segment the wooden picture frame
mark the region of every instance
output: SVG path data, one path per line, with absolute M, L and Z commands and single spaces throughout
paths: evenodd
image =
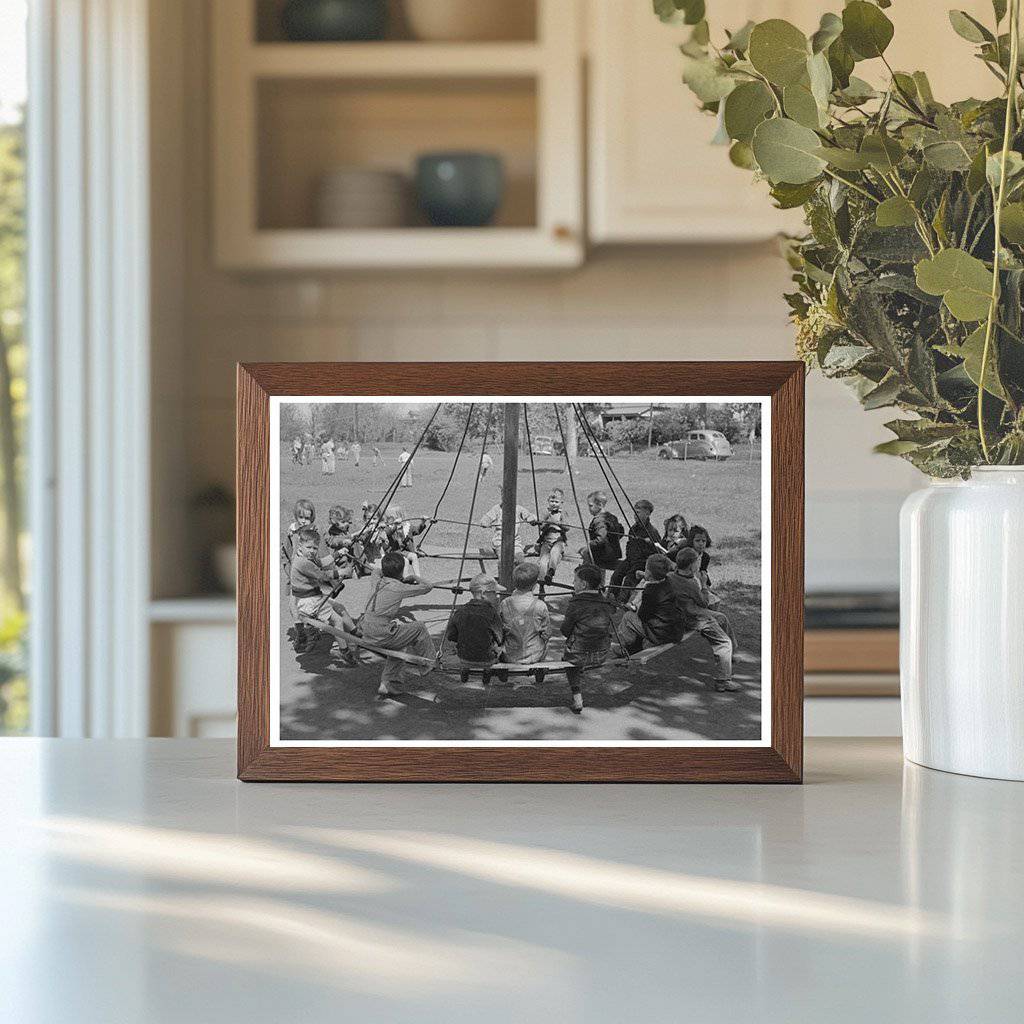
M 291 363 L 239 364 L 237 380 L 238 694 L 238 778 L 245 781 L 375 781 L 800 782 L 802 777 L 803 663 L 804 366 L 796 361 L 747 362 L 385 363 Z M 512 389 L 528 403 L 530 396 L 625 396 L 752 396 L 770 410 L 764 492 L 770 495 L 770 538 L 761 538 L 770 554 L 769 592 L 762 592 L 761 609 L 770 608 L 770 646 L 765 656 L 770 666 L 770 736 L 763 734 L 762 745 L 674 746 L 614 745 L 595 746 L 477 745 L 398 746 L 390 745 L 284 746 L 271 744 L 270 577 L 277 569 L 277 538 L 270 534 L 271 399 L 278 396 L 424 396 L 494 396 L 506 401 Z

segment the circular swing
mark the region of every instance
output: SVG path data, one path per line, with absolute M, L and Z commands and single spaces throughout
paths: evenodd
M 459 560 L 458 572 L 454 580 L 435 583 L 433 587 L 452 591 L 452 599 L 436 657 L 432 659 L 385 648 L 343 630 L 304 616 L 308 624 L 341 640 L 350 647 L 364 649 L 380 657 L 392 658 L 421 667 L 432 667 L 465 683 L 469 675 L 481 675 L 485 687 L 493 676 L 503 677 L 532 675 L 540 685 L 548 673 L 565 673 L 577 666 L 567 661 L 545 661 L 525 664 L 497 662 L 485 668 L 446 664 L 442 662 L 444 640 L 461 595 L 469 589 L 461 585 L 471 578 L 464 575 L 466 562 L 477 561 L 483 572 L 485 560 L 499 560 L 499 554 L 469 554 L 471 530 L 477 525 L 474 520 L 483 464 L 493 420 L 494 404 L 489 404 L 482 443 L 468 515 L 465 520 L 440 519 L 439 512 L 453 481 L 467 441 L 475 406 L 471 403 L 449 475 L 414 549 L 417 557 Z M 572 403 L 571 408 L 609 491 L 627 523 L 631 517 L 633 504 L 579 403 Z M 460 552 L 428 552 L 421 547 L 433 526 L 439 522 L 466 527 Z M 368 532 L 378 530 L 407 468 L 402 465 L 373 510 L 353 539 L 357 540 Z M 557 404 L 553 404 L 554 411 L 579 524 L 559 524 L 566 529 L 578 529 L 589 536 L 575 484 L 574 473 L 561 414 Z M 619 665 L 642 665 L 675 646 L 669 643 L 605 661 L 601 667 Z M 522 406 L 535 508 L 535 525 L 544 526 L 540 514 L 533 446 L 527 404 Z M 409 462 L 415 457 L 441 408 L 438 403 L 411 451 Z M 545 585 L 572 589 L 570 584 L 550 581 L 541 585 L 541 594 Z M 587 561 L 589 556 L 589 543 L 583 559 L 563 555 L 565 561 Z M 329 601 L 336 593 L 324 598 Z

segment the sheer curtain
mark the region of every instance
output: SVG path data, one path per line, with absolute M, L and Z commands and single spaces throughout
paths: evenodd
M 43 736 L 145 736 L 148 722 L 148 415 L 149 261 L 147 55 L 147 0 L 32 0 L 29 23 L 29 207 L 28 319 L 31 368 L 29 514 L 33 540 L 30 615 L 30 662 L 33 696 L 33 731 Z

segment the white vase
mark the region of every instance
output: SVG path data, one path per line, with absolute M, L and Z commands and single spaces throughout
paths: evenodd
M 976 467 L 970 480 L 937 481 L 909 496 L 901 511 L 901 594 L 900 659 L 904 754 L 910 761 L 932 768 L 964 774 L 1024 781 L 1024 467 Z

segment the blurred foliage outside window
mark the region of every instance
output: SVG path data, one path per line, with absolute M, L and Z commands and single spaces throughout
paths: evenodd
M 26 465 L 24 446 L 27 416 L 25 320 L 25 265 L 26 243 L 25 198 L 24 4 L 12 4 L 6 11 L 0 30 L 5 37 L 0 58 L 8 72 L 0 75 L 0 735 L 27 732 L 29 725 L 29 693 L 26 657 L 27 623 L 25 585 L 29 540 L 23 515 Z

